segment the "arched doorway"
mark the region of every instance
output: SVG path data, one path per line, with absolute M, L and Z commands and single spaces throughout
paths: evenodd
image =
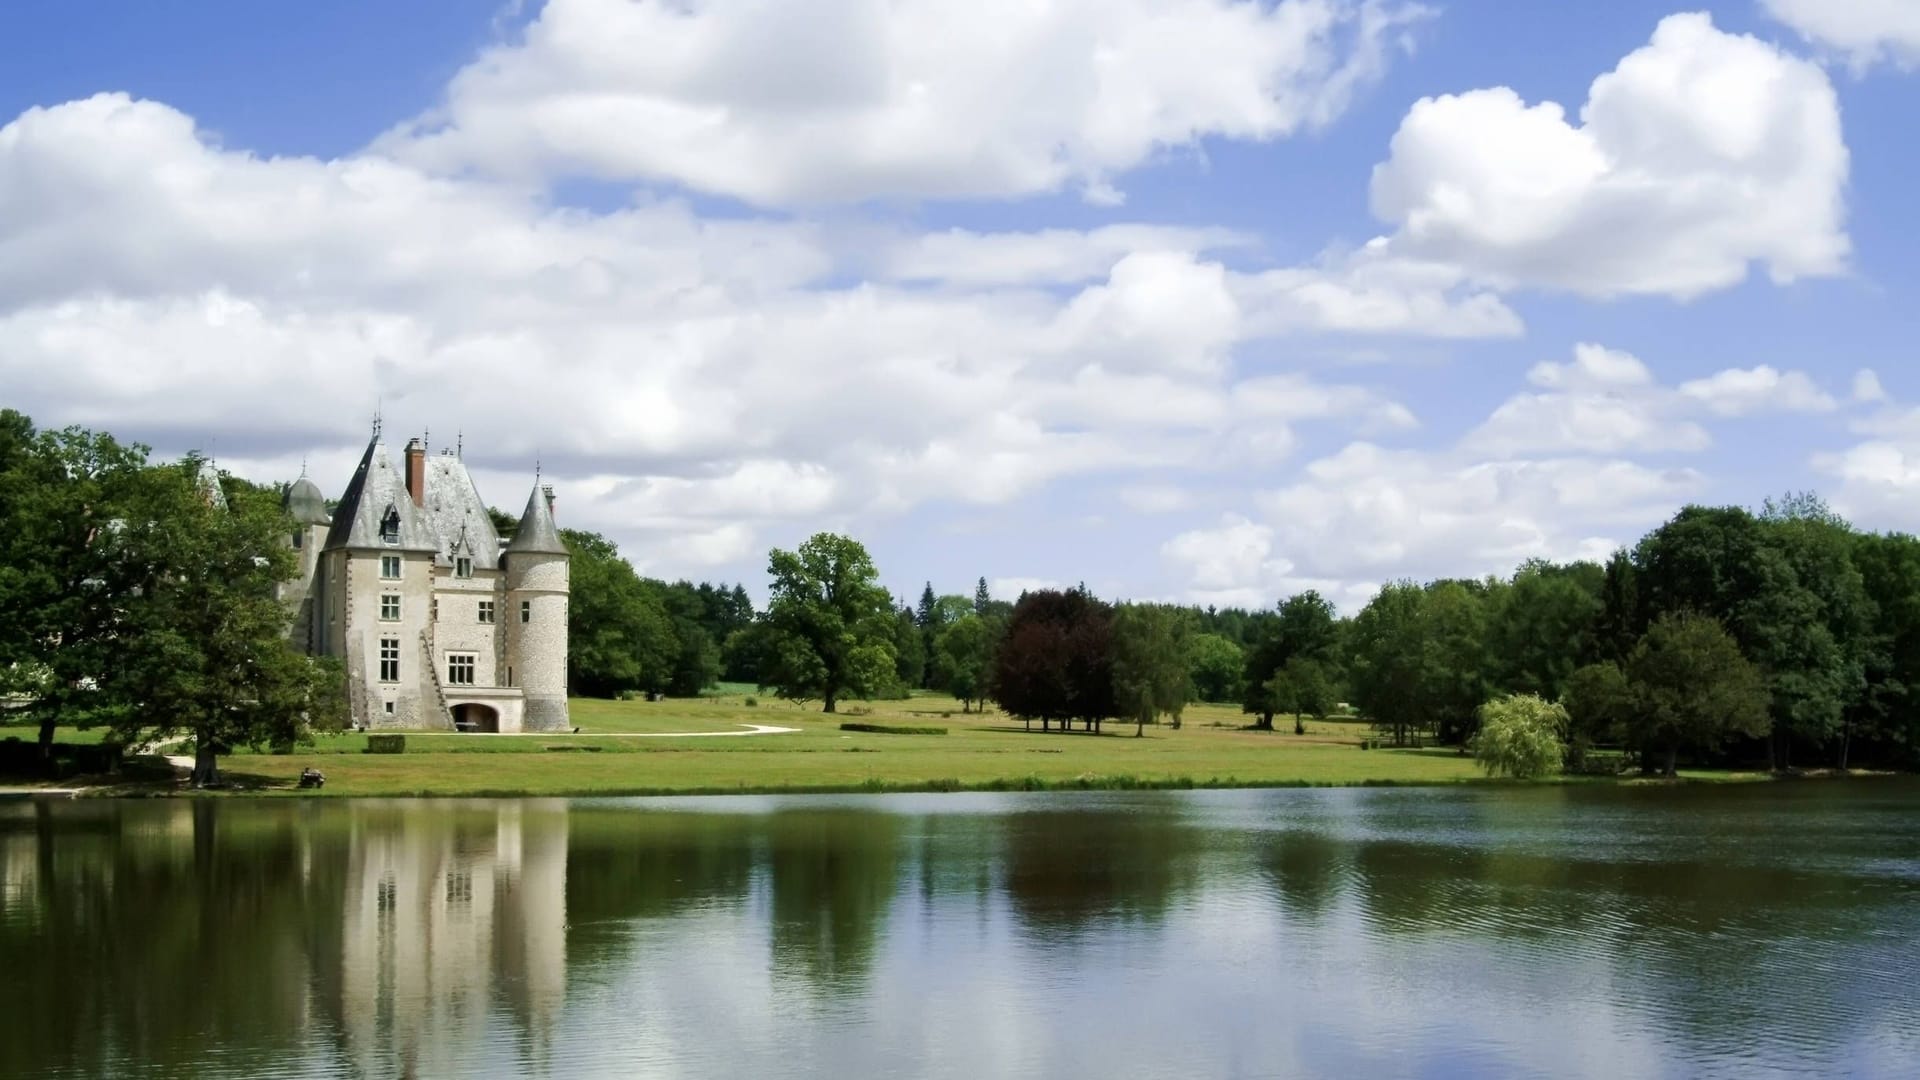
M 461 732 L 497 733 L 499 729 L 499 714 L 493 707 L 477 703 L 462 703 L 452 708 L 456 729 Z

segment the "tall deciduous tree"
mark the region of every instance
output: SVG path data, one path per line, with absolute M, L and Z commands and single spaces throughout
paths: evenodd
M 314 726 L 337 726 L 346 706 L 341 669 L 335 661 L 297 654 L 286 639 L 290 614 L 275 590 L 293 571 L 293 554 L 283 540 L 289 526 L 274 499 L 253 491 L 223 507 L 211 504 L 195 481 L 200 464 L 190 459 L 185 465 L 151 468 L 145 491 L 118 528 L 128 543 L 151 553 L 148 572 L 122 610 L 128 629 L 100 690 L 118 705 L 113 726 L 128 743 L 188 734 L 195 745 L 194 784 L 204 786 L 218 782 L 217 754 L 232 746 L 293 743 Z
M 1331 664 L 1339 637 L 1337 617 L 1331 604 L 1316 591 L 1309 590 L 1284 600 L 1272 615 L 1258 617 L 1250 630 L 1252 639 L 1245 652 L 1242 676 L 1242 711 L 1257 716 L 1255 727 L 1271 730 L 1275 712 L 1283 710 L 1267 697 L 1267 687 L 1272 679 L 1295 655 Z
M 1410 732 L 1430 728 L 1434 711 L 1426 682 L 1427 673 L 1435 664 L 1424 618 L 1428 591 L 1409 581 L 1388 583 L 1354 619 L 1351 633 L 1352 669 L 1352 701 L 1378 728 L 1391 732 L 1396 745 L 1404 745 Z
M 668 691 L 682 651 L 673 620 L 665 605 L 664 586 L 642 580 L 609 539 L 595 533 L 565 529 L 562 537 L 572 555 L 570 567 L 571 591 L 568 609 L 568 657 L 570 685 L 576 693 L 609 698 L 629 690 Z
M 1627 674 L 1635 696 L 1629 732 L 1644 761 L 1662 754 L 1664 774 L 1673 776 L 1680 749 L 1712 750 L 1734 735 L 1759 736 L 1768 730 L 1768 694 L 1762 674 L 1742 654 L 1735 639 L 1713 617 L 1686 611 L 1661 616 L 1652 624 L 1628 662 Z
M 887 686 L 895 674 L 892 603 L 864 546 L 849 537 L 820 532 L 791 552 L 774 549 L 769 558 L 770 595 L 766 621 L 772 636 L 761 673 L 762 684 L 793 700 L 821 699 L 824 712 L 835 713 L 839 699 L 849 695 L 870 695 Z
M 964 711 L 983 710 L 990 684 L 993 654 L 1003 629 L 998 620 L 969 614 L 944 625 L 936 638 L 932 666 L 934 684 L 962 701 Z
M 125 610 L 139 584 L 154 575 L 157 550 L 136 544 L 125 523 L 142 505 L 153 477 L 146 463 L 146 448 L 76 428 L 40 433 L 25 415 L 10 409 L 0 411 L 0 612 L 0 689 L 25 699 L 24 716 L 38 723 L 42 765 L 50 766 L 56 723 L 83 727 L 112 719 L 98 685 L 117 660 L 130 629 Z
M 1190 676 L 1197 700 L 1209 702 L 1231 702 L 1239 697 L 1244 653 L 1241 647 L 1225 636 L 1214 633 L 1194 634 L 1189 650 L 1188 662 Z
M 1112 669 L 1114 700 L 1122 714 L 1136 718 L 1136 736 L 1143 734 L 1145 724 L 1164 714 L 1176 729 L 1191 692 L 1188 668 L 1189 613 L 1163 604 L 1122 604 L 1115 610 L 1112 621 Z
M 1063 730 L 1072 719 L 1086 720 L 1089 727 L 1118 714 L 1113 691 L 1111 625 L 1112 607 L 1079 589 L 1065 591 L 1046 589 L 1027 592 L 1014 607 L 994 659 L 994 696 L 1009 713 L 1029 719 L 1041 719 L 1044 729 L 1051 721 L 1060 720 Z

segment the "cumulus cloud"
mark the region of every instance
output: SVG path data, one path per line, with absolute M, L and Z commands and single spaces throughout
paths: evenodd
M 1397 256 L 1449 266 L 1469 279 L 1503 288 L 1536 287 L 1601 297 L 1656 293 L 1684 299 L 1740 283 L 1757 264 L 1780 283 L 1843 272 L 1849 251 L 1843 203 L 1849 164 L 1835 91 L 1821 68 L 1750 36 L 1724 33 L 1703 13 L 1668 16 L 1648 42 L 1593 82 L 1576 121 L 1556 102 L 1529 104 L 1507 87 L 1420 99 L 1408 112 L 1371 180 L 1372 211 L 1397 229 L 1381 246 Z
M 1857 70 L 1862 70 L 1885 60 L 1907 69 L 1920 66 L 1920 5 L 1907 0 L 1761 0 L 1768 13 L 1817 46 L 1846 59 Z
M 1744 416 L 1759 412 L 1827 412 L 1839 407 L 1836 400 L 1819 387 L 1804 373 L 1796 371 L 1781 372 L 1766 364 L 1749 369 L 1729 369 L 1706 378 L 1683 383 L 1679 389 L 1681 393 L 1699 402 L 1718 416 Z
M 1269 270 L 1240 271 L 1224 259 L 1253 241 L 1221 230 L 1126 225 L 1083 231 L 905 233 L 781 218 L 705 218 L 678 200 L 647 200 L 602 213 L 553 206 L 539 193 L 485 180 L 437 177 L 380 156 L 265 158 L 215 144 L 188 116 L 159 103 L 110 94 L 21 114 L 0 131 L 0 360 L 8 401 L 46 421 L 89 423 L 176 450 L 215 443 L 223 461 L 281 480 L 311 451 L 316 470 L 351 455 L 377 405 L 393 430 L 432 429 L 443 446 L 462 431 L 472 466 L 499 473 L 488 494 L 511 504 L 536 458 L 567 492 L 570 521 L 702 566 L 741 551 L 783 523 L 902 512 L 933 499 L 1003 504 L 1068 478 L 1275 462 L 1293 451 L 1295 425 L 1335 422 L 1357 431 L 1393 431 L 1414 423 L 1407 407 L 1370 389 L 1285 370 L 1247 371 L 1238 353 L 1262 337 L 1303 332 L 1457 335 L 1491 309 L 1445 282 L 1406 273 L 1368 281 L 1393 315 L 1357 320 L 1273 298 Z M 1295 269 L 1299 288 L 1349 288 L 1350 272 L 1319 266 Z
M 1748 369 L 1731 368 L 1673 387 L 1661 385 L 1638 357 L 1594 344 L 1580 344 L 1571 363 L 1539 363 L 1528 372 L 1528 380 L 1539 389 L 1513 395 L 1464 441 L 1475 452 L 1508 455 L 1534 453 L 1630 454 L 1669 451 L 1700 451 L 1711 445 L 1711 436 L 1693 417 L 1703 413 L 1726 418 L 1778 412 L 1828 412 L 1839 404 L 1802 371 L 1780 371 L 1764 364 Z
M 455 76 L 440 107 L 387 133 L 376 149 L 441 173 L 469 171 L 524 178 L 570 175 L 669 183 L 767 206 L 879 198 L 1017 196 L 1073 188 L 1100 206 L 1123 201 L 1111 178 L 1161 153 L 1209 137 L 1266 141 L 1325 124 L 1343 112 L 1358 88 L 1374 80 L 1424 9 L 1377 0 L 1070 0 L 1042 5 L 1003 0 L 957 6 L 930 0 L 712 3 L 611 0 L 550 0 L 517 38 L 487 51 Z
M 1708 478 L 1697 468 L 1644 461 L 1651 453 L 1700 451 L 1712 441 L 1702 420 L 1723 420 L 1773 411 L 1828 412 L 1839 404 L 1803 374 L 1762 367 L 1730 369 L 1676 386 L 1663 383 L 1646 363 L 1629 353 L 1581 343 L 1570 360 L 1537 363 L 1525 375 L 1529 386 L 1494 408 L 1487 419 L 1451 446 L 1410 449 L 1364 439 L 1306 463 L 1294 477 L 1253 494 L 1250 513 L 1227 513 L 1219 521 L 1173 535 L 1161 553 L 1190 601 L 1264 604 L 1304 588 L 1317 588 L 1351 610 L 1362 606 L 1383 579 L 1503 575 L 1528 558 L 1600 560 L 1705 491 Z M 1876 441 L 1820 464 L 1884 503 L 1900 490 L 1910 505 L 1920 505 L 1920 412 L 1888 408 L 1855 424 Z

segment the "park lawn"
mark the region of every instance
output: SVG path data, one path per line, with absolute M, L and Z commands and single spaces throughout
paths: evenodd
M 954 699 L 922 694 L 900 702 L 850 702 L 835 716 L 788 702 L 761 700 L 749 707 L 743 693 L 688 700 L 612 702 L 576 699 L 569 705 L 580 735 L 497 736 L 409 733 L 404 755 L 366 755 L 364 734 L 325 735 L 287 755 L 243 754 L 226 759 L 222 767 L 245 789 L 289 792 L 302 769 L 311 766 L 326 774 L 325 795 L 559 795 L 1117 787 L 1259 786 L 1452 783 L 1478 777 L 1471 760 L 1452 751 L 1360 750 L 1365 724 L 1309 721 L 1307 736 L 1294 736 L 1287 718 L 1274 733 L 1242 730 L 1246 717 L 1230 706 L 1193 705 L 1181 730 L 1152 725 L 1136 740 L 1132 724 L 1109 723 L 1104 735 L 1032 731 L 1001 713 L 965 714 Z M 799 728 L 797 733 L 717 738 L 624 738 L 613 734 L 737 730 L 750 723 Z M 842 732 L 840 722 L 947 727 L 946 736 Z

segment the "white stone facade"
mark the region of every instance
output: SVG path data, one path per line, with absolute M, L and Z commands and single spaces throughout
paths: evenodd
M 372 728 L 498 731 L 568 730 L 567 687 L 568 556 L 552 520 L 552 489 L 536 486 L 512 543 L 502 543 L 463 463 L 450 452 L 429 458 L 418 439 L 408 445 L 401 470 L 394 467 L 376 436 L 332 516 L 327 515 L 317 489 L 304 478 L 287 494 L 301 570 L 282 592 L 296 613 L 291 636 L 297 648 L 344 659 L 352 724 Z

